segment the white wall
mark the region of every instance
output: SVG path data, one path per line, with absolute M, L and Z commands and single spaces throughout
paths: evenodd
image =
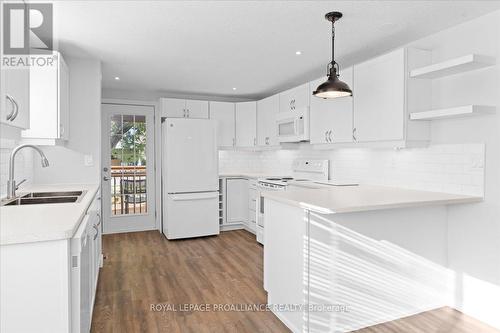
M 457 308 L 495 326 L 500 327 L 500 317 L 497 312 L 500 307 L 500 130 L 500 11 L 452 28 L 416 43 L 419 47 L 425 47 L 433 50 L 433 62 L 468 53 L 475 53 L 496 57 L 496 66 L 456 76 L 433 81 L 433 103 L 435 107 L 476 103 L 474 104 L 496 105 L 497 115 L 465 119 L 442 120 L 432 122 L 432 139 L 433 143 L 482 142 L 486 143 L 485 176 L 485 201 L 479 204 L 449 207 L 448 213 L 449 239 L 449 265 L 457 274 L 457 284 L 462 285 L 456 293 Z
M 69 58 L 66 59 L 70 72 L 70 139 L 64 146 L 48 146 L 43 148 L 51 166 L 43 169 L 35 160 L 34 167 L 34 183 L 98 183 L 100 179 L 100 135 L 101 113 L 101 63 L 97 60 Z M 89 166 L 84 165 L 84 155 L 92 155 L 93 165 Z

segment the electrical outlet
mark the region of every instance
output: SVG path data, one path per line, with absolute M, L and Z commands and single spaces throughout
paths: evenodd
M 93 166 L 94 164 L 93 160 L 93 156 L 91 155 L 84 155 L 84 165 L 88 167 Z

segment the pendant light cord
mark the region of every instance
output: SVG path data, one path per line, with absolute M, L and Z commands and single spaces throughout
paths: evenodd
M 338 78 L 340 74 L 340 69 L 338 64 L 335 60 L 335 56 L 334 58 L 335 52 L 335 24 L 334 26 L 335 21 L 333 19 L 332 21 L 332 60 L 328 65 L 327 71 L 327 75 L 330 76 L 331 72 L 331 70 L 335 68 L 336 69 L 335 74 Z
M 336 65 L 335 64 L 335 59 L 334 55 L 335 47 L 335 30 L 334 21 L 332 21 L 332 66 Z

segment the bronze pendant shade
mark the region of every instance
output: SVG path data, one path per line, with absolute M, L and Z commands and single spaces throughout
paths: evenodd
M 348 85 L 344 82 L 339 79 L 340 72 L 339 65 L 335 62 L 334 55 L 334 48 L 335 32 L 334 23 L 342 17 L 342 13 L 338 12 L 330 12 L 325 15 L 325 17 L 328 21 L 332 22 L 332 61 L 328 65 L 327 76 L 327 80 L 318 86 L 313 93 L 314 96 L 322 98 L 337 98 L 341 97 L 352 96 L 352 91 Z

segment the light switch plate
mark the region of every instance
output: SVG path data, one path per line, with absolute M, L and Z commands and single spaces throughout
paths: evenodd
M 84 155 L 84 164 L 85 166 L 89 166 L 89 167 L 94 165 L 93 158 L 93 156 L 91 155 Z

